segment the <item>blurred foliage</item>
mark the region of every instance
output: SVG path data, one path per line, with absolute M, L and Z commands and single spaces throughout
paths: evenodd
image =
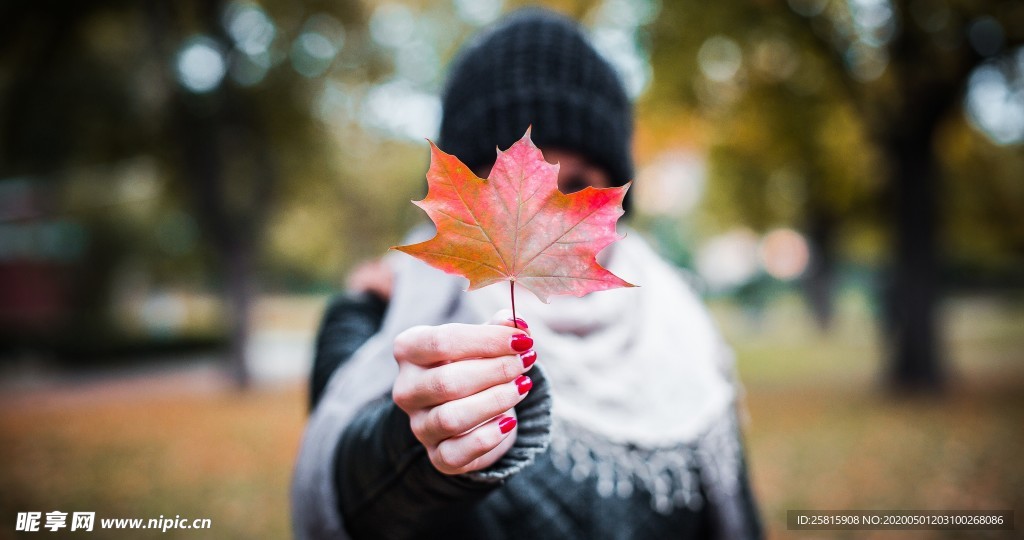
M 804 279 L 808 300 L 823 328 L 830 326 L 841 267 L 854 263 L 879 268 L 880 327 L 887 339 L 889 381 L 896 390 L 940 390 L 948 377 L 939 344 L 938 304 L 942 294 L 952 286 L 1023 285 L 1024 240 L 1016 218 L 1024 209 L 1018 170 L 994 165 L 1005 161 L 1020 163 L 1024 126 L 1024 4 L 999 0 L 966 2 L 939 0 L 770 0 L 759 2 L 667 2 L 652 29 L 654 71 L 658 74 L 650 104 L 679 103 L 711 125 L 709 190 L 704 228 L 725 230 L 741 222 L 758 232 L 783 224 L 805 231 L 812 255 Z M 965 190 L 1010 195 L 994 212 L 988 197 L 959 196 Z M 957 138 L 971 138 L 975 152 L 955 152 L 942 144 Z M 757 299 L 747 291 L 758 286 L 756 279 L 741 285 L 742 296 Z M 988 238 L 967 248 L 962 239 L 980 236 Z
M 167 291 L 216 292 L 240 281 L 242 289 L 333 290 L 355 262 L 383 254 L 421 215 L 407 201 L 422 195 L 427 154 L 423 138 L 435 136 L 444 67 L 464 40 L 497 17 L 528 2 L 494 0 L 438 2 L 329 2 L 318 0 L 135 2 L 104 0 L 89 2 L 15 0 L 0 5 L 0 198 L 23 188 L 36 195 L 21 211 L 0 214 L 2 224 L 55 223 L 68 225 L 69 254 L 52 265 L 69 314 L 58 326 L 59 334 L 97 335 L 118 324 L 140 299 Z M 827 248 L 838 267 L 877 268 L 887 261 L 890 149 L 879 126 L 901 123 L 900 111 L 929 96 L 902 93 L 901 77 L 948 76 L 955 84 L 953 106 L 941 115 L 934 149 L 942 172 L 940 246 L 948 275 L 966 284 L 1017 283 L 1024 254 L 1024 192 L 1018 175 L 1024 162 L 1020 142 L 994 139 L 962 109 L 971 71 L 956 71 L 966 57 L 972 66 L 999 68 L 1018 87 L 1024 11 L 1017 2 L 780 0 L 714 2 L 637 0 L 559 0 L 545 4 L 581 20 L 638 98 L 636 150 L 641 171 L 666 156 L 685 155 L 702 179 L 693 209 L 660 212 L 640 206 L 633 222 L 652 233 L 672 260 L 690 267 L 703 240 L 742 227 L 759 234 L 784 225 L 805 233 L 816 250 Z M 908 60 L 892 48 L 908 35 L 923 44 Z
M 842 252 L 849 260 L 877 265 L 886 257 L 880 242 L 885 233 L 885 141 L 878 139 L 879 126 L 902 118 L 893 111 L 918 97 L 900 94 L 895 79 L 907 72 L 953 71 L 962 57 L 977 55 L 968 39 L 972 23 L 991 16 L 1005 33 L 998 47 L 986 53 L 995 61 L 1021 54 L 1012 44 L 1024 41 L 1024 8 L 1013 2 L 841 2 L 821 0 L 774 0 L 759 2 L 667 2 L 650 29 L 655 83 L 641 104 L 641 120 L 660 114 L 668 106 L 683 106 L 677 114 L 706 132 L 697 142 L 710 148 L 710 189 L 697 221 L 702 234 L 722 232 L 740 222 L 760 232 L 780 224 L 806 228 L 816 206 L 821 207 L 841 223 Z M 960 104 L 942 116 L 937 150 L 945 182 L 930 188 L 942 192 L 942 246 L 950 259 L 982 268 L 1014 269 L 1024 260 L 1024 238 L 1018 217 L 1024 213 L 1024 195 L 1019 173 L 1023 155 L 1020 144 L 996 145 L 982 131 L 971 129 Z M 922 35 L 921 51 L 906 67 L 887 57 L 886 49 L 897 33 Z M 887 8 L 878 21 L 878 42 L 858 41 L 857 10 Z M 869 73 L 854 58 L 864 47 L 881 57 Z M 959 97 L 967 92 L 967 73 L 951 73 Z M 979 55 L 973 66 L 986 60 Z

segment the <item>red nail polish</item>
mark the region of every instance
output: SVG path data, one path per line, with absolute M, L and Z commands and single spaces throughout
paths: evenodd
M 525 334 L 517 334 L 511 337 L 511 347 L 517 352 L 524 352 L 532 348 L 534 343 L 532 338 Z
M 530 350 L 526 352 L 519 354 L 521 360 L 524 368 L 528 368 L 534 364 L 537 359 L 537 354 L 535 350 Z
M 517 423 L 516 419 L 512 417 L 502 417 L 499 421 L 498 426 L 502 433 L 506 434 L 516 427 Z
M 533 384 L 531 379 L 525 375 L 521 375 L 513 382 L 516 384 L 519 394 L 522 395 L 526 393 L 531 389 Z
M 519 318 L 508 318 L 509 321 L 514 323 L 518 328 L 527 329 L 530 327 L 528 325 L 523 319 Z

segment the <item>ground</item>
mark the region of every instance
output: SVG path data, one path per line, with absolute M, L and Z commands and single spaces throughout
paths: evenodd
M 944 347 L 952 380 L 943 397 L 896 398 L 884 392 L 880 379 L 880 354 L 867 303 L 855 295 L 844 296 L 836 329 L 824 335 L 815 331 L 798 302 L 783 298 L 759 316 L 722 303 L 713 312 L 737 350 L 738 366 L 745 385 L 746 437 L 753 483 L 771 538 L 914 538 L 985 537 L 976 533 L 851 533 L 787 531 L 786 509 L 1009 509 L 1024 510 L 1024 471 L 1019 454 L 1024 445 L 1024 302 L 974 297 L 950 301 L 944 306 Z M 287 493 L 291 469 L 305 417 L 306 395 L 300 382 L 264 383 L 248 393 L 233 390 L 210 364 L 202 363 L 72 381 L 62 380 L 3 393 L 0 406 L 0 538 L 14 538 L 15 514 L 26 511 L 96 511 L 98 517 L 163 517 L 211 518 L 213 530 L 66 532 L 64 536 L 90 538 L 289 538 Z M 299 320 L 314 321 L 319 300 L 309 303 L 311 315 Z M 1021 534 L 1017 531 L 987 535 L 999 539 Z M 23 533 L 25 539 L 52 533 Z

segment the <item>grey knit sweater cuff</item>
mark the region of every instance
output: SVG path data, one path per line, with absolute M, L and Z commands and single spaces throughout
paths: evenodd
M 549 384 L 541 366 L 536 364 L 528 373 L 533 383 L 530 393 L 515 408 L 518 424 L 517 438 L 513 447 L 493 465 L 485 469 L 464 474 L 462 476 L 471 480 L 486 483 L 498 483 L 515 474 L 531 464 L 537 455 L 545 451 L 550 443 L 551 419 L 551 408 L 552 404 Z

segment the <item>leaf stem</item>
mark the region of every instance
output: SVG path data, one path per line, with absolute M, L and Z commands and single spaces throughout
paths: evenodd
M 515 300 L 515 293 L 514 289 L 515 285 L 515 280 L 510 280 L 510 289 L 512 308 L 513 321 L 514 327 L 518 329 L 518 321 L 516 317 Z

